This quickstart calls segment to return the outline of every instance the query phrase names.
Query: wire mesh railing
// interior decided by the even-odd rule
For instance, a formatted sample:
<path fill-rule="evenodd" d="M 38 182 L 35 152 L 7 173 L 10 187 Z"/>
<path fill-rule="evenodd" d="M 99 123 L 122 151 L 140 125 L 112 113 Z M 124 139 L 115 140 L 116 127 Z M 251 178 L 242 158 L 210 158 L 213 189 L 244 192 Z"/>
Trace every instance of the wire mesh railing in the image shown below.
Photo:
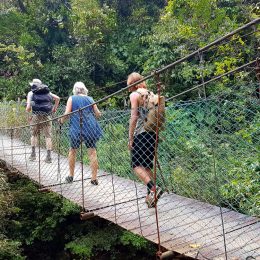
<path fill-rule="evenodd" d="M 198 240 L 199 254 L 210 255 L 206 249 L 210 244 L 223 245 L 223 236 L 220 236 L 222 226 L 219 222 L 220 211 L 216 209 L 212 210 L 208 205 L 221 206 L 224 216 L 227 252 L 234 255 L 233 248 L 237 248 L 237 236 L 240 240 L 240 250 L 254 256 L 258 252 L 252 244 L 258 244 L 260 237 L 251 237 L 251 231 L 258 230 L 254 225 L 242 225 L 244 219 L 248 216 L 259 216 L 259 172 L 260 136 L 259 132 L 260 118 L 259 99 L 252 94 L 256 88 L 256 84 L 249 83 L 233 86 L 228 92 L 210 96 L 205 99 L 169 103 L 166 110 L 165 130 L 161 132 L 158 149 L 158 162 L 157 183 L 166 193 L 158 202 L 160 235 L 162 244 L 181 239 L 181 243 L 174 243 L 177 247 L 182 245 L 189 236 L 188 232 Z M 37 136 L 36 160 L 30 160 L 32 127 L 6 128 L 1 128 L 1 157 L 32 179 L 82 206 L 87 211 L 100 212 L 117 223 L 134 232 L 144 235 L 150 239 L 156 240 L 156 229 L 151 227 L 155 221 L 153 213 L 147 214 L 147 209 L 144 203 L 147 192 L 145 188 L 138 180 L 132 170 L 129 151 L 127 147 L 130 110 L 114 111 L 103 111 L 99 121 L 102 131 L 102 136 L 97 143 L 97 155 L 99 164 L 98 177 L 98 185 L 91 184 L 92 173 L 87 148 L 83 146 L 75 145 L 78 150 L 73 182 L 67 184 L 66 179 L 70 169 L 67 155 L 71 146 L 71 137 L 69 133 L 69 121 L 62 125 L 55 119 L 52 123 L 52 163 L 45 162 L 46 155 L 44 131 L 40 129 L 41 134 Z M 1 116 L 5 116 L 16 112 L 8 105 L 0 104 L 2 111 Z M 18 124 L 28 116 L 22 108 L 19 110 Z M 172 202 L 167 193 L 179 196 L 172 209 Z M 230 216 L 231 212 L 239 212 L 239 218 L 236 223 Z M 173 229 L 180 234 L 171 236 L 166 232 Z M 10 127 L 10 123 L 2 118 L 1 122 Z M 180 199 L 185 197 L 193 200 L 187 201 Z M 174 218 L 174 227 L 169 225 Z M 195 207 L 195 200 L 200 203 Z M 241 224 L 244 228 L 239 232 Z M 236 236 L 230 235 L 234 231 Z M 173 210 L 171 215 L 166 214 Z M 245 239 L 247 233 L 249 237 Z"/>

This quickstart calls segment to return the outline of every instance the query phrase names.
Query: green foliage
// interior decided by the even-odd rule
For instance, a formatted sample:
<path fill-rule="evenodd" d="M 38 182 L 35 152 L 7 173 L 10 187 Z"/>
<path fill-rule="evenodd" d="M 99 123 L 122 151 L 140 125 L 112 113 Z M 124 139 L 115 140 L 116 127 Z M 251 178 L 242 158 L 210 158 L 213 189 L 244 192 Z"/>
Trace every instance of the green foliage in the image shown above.
<path fill-rule="evenodd" d="M 11 217 L 10 222 L 11 224 L 9 228 L 12 235 L 10 237 L 17 238 L 28 245 L 32 244 L 35 240 L 50 241 L 57 235 L 57 228 L 65 221 L 67 216 L 74 214 L 79 212 L 79 207 L 65 200 L 61 200 L 59 196 L 53 193 L 45 194 L 39 193 L 37 187 L 33 184 L 21 178 L 21 180 L 12 185 L 14 197 L 14 204 L 16 208 L 20 209 Z"/>
<path fill-rule="evenodd" d="M 115 25 L 114 14 L 113 10 L 107 6 L 99 7 L 98 1 L 92 0 L 88 1 L 80 0 L 73 0 L 72 3 L 72 10 L 73 14 L 72 19 L 72 29 L 74 34 L 76 38 L 80 42 L 85 42 L 84 48 L 86 48 L 90 51 L 95 51 L 100 44 L 104 44 L 104 37 L 108 35 Z"/>
<path fill-rule="evenodd" d="M 9 191 L 9 189 L 5 175 L 3 173 L 2 168 L 0 171 L 0 234 L 4 231 L 5 227 L 6 221 L 5 217 L 11 212 L 11 208 L 12 204 L 11 205 L 12 200 L 12 196 Z"/>
<path fill-rule="evenodd" d="M 125 259 L 133 259 L 133 257 L 138 257 L 138 259 L 147 259 L 148 256 L 152 257 L 155 252 L 155 248 L 151 246 L 149 242 L 143 238 L 133 234 L 128 231 L 124 231 L 111 225 L 106 227 L 101 230 L 94 230 L 86 236 L 82 236 L 67 244 L 66 247 L 72 254 L 80 259 L 91 259 L 95 256 L 96 257 L 99 255 L 106 255 L 107 258 L 112 259 L 121 259 L 122 257 Z M 127 251 L 127 254 L 123 253 Z"/>
<path fill-rule="evenodd" d="M 131 172 L 130 163 L 130 155 L 127 149 L 127 132 L 126 132 L 127 118 L 124 118 L 126 125 L 122 124 L 121 118 L 119 118 L 120 123 L 115 123 L 111 124 L 108 123 L 109 117 L 106 118 L 107 121 L 102 122 L 103 128 L 105 133 L 103 137 L 100 141 L 98 145 L 98 155 L 100 159 L 100 168 L 101 168 L 109 172 L 116 172 L 120 176 L 125 177 L 133 175 L 134 176 Z"/>
<path fill-rule="evenodd" d="M 19 242 L 6 239 L 0 239 L 0 259 L 17 260 L 21 260 L 26 259 L 25 257 L 21 255 L 21 251 L 20 249 L 21 243 L 19 243 Z"/>
<path fill-rule="evenodd" d="M 159 0 L 148 1 L 96 0 L 87 1 L 75 0 L 68 2 L 60 0 L 50 1 L 37 0 L 29 1 L 22 0 L 17 2 L 7 1 L 1 6 L 3 10 L 0 14 L 0 39 L 2 44 L 0 48 L 0 73 L 3 77 L 0 81 L 0 87 L 5 90 L 1 95 L 8 99 L 13 99 L 19 96 L 23 98 L 28 90 L 28 83 L 33 77 L 41 78 L 53 91 L 62 96 L 68 96 L 75 81 L 84 81 L 96 99 L 115 91 L 124 86 L 123 82 L 114 87 L 108 86 L 125 79 L 128 74 L 133 71 L 138 71 L 146 73 L 163 66 L 199 48 L 256 17 L 257 13 L 254 3 L 246 3 L 240 0 L 232 1 L 221 1 L 199 0 L 194 1 L 174 0 L 169 1 Z M 204 63 L 199 65 L 197 58 L 164 74 L 163 79 L 166 86 L 166 94 L 172 95 L 200 82 L 203 73 L 205 79 L 227 71 L 254 57 L 257 44 L 257 33 L 244 38 L 236 35 L 228 42 L 203 54 Z M 99 92 L 99 86 L 106 88 Z M 122 107 L 122 102 L 116 104 Z"/>
<path fill-rule="evenodd" d="M 121 243 L 126 246 L 134 247 L 139 250 L 145 249 L 148 245 L 148 241 L 142 237 L 136 235 L 128 231 L 125 231 L 120 238 Z"/>
<path fill-rule="evenodd" d="M 143 37 L 148 46 L 149 55 L 143 67 L 146 72 L 156 68 L 164 66 L 188 54 L 197 49 L 206 45 L 238 27 L 243 23 L 250 18 L 249 6 L 240 2 L 239 6 L 232 2 L 232 6 L 236 7 L 236 13 L 242 14 L 237 16 L 228 12 L 228 8 L 217 1 L 203 0 L 190 1 L 176 0 L 171 0 L 166 7 L 164 13 L 162 13 L 160 21 L 152 27 L 153 34 Z M 248 53 L 252 61 L 255 54 L 253 50 L 254 43 L 249 41 L 245 38 L 242 39 L 238 34 L 227 43 L 219 46 L 202 54 L 204 62 L 199 64 L 199 59 L 185 62 L 181 65 L 177 66 L 170 72 L 163 75 L 163 80 L 166 84 L 166 92 L 173 95 L 201 82 L 202 74 L 204 79 L 212 77 L 214 75 L 218 75 L 230 70 L 242 63 L 248 58 Z M 211 88 L 207 92 L 211 93 Z M 251 38 L 255 39 L 256 35 Z M 243 22 L 240 18 L 243 17 Z"/>
<path fill-rule="evenodd" d="M 1 231 L 7 236 L 0 236 L 0 259 L 25 259 L 21 254 L 21 248 L 24 248 L 24 254 L 29 257 L 45 259 L 49 258 L 56 259 L 70 255 L 72 259 L 89 259 L 105 256 L 110 259 L 133 259 L 134 256 L 140 259 L 144 259 L 148 256 L 152 257 L 155 253 L 155 246 L 144 239 L 135 235 L 101 219 L 95 219 L 84 222 L 80 221 L 78 215 L 80 210 L 78 206 L 52 193 L 39 193 L 37 186 L 26 179 L 15 175 L 9 175 L 10 186 L 11 188 L 10 193 L 14 202 L 10 206 L 10 210 L 7 210 L 7 196 L 3 204 L 3 196 L 0 197 L 0 205 L 1 209 L 0 220 L 4 227 Z M 0 178 L 0 188 L 3 194 L 7 195 L 9 185 Z M 2 217 L 7 217 L 9 222 L 4 222 Z M 67 249 L 65 254 L 64 249 Z"/>
<path fill-rule="evenodd" d="M 4 102 L 0 104 L 1 113 L 0 118 L 3 120 L 0 120 L 0 125 L 2 128 L 7 127 L 7 128 L 10 127 L 21 126 L 27 123 L 27 116 L 25 112 L 25 106 L 22 106 L 21 104 L 13 102 Z M 15 135 L 18 134 L 19 131 L 14 131 Z"/>
<path fill-rule="evenodd" d="M 91 232 L 88 236 L 80 237 L 73 241 L 67 244 L 66 247 L 68 249 L 74 254 L 78 255 L 81 259 L 85 257 L 86 258 L 88 259 L 93 256 L 97 254 L 97 252 L 101 251 L 105 251 L 109 252 L 115 245 L 118 239 L 119 231 L 114 228 L 115 227 L 110 226 L 100 231 L 101 230 Z"/>
<path fill-rule="evenodd" d="M 25 258 L 21 256 L 21 243 L 17 241 L 8 239 L 4 234 L 5 234 L 7 230 L 6 226 L 8 225 L 8 216 L 13 213 L 15 209 L 12 204 L 12 200 L 13 198 L 8 185 L 6 176 L 4 175 L 4 171 L 5 170 L 1 169 L 0 174 L 0 259 L 25 259 Z"/>
<path fill-rule="evenodd" d="M 235 167 L 229 170 L 228 175 L 229 182 L 225 184 L 221 187 L 221 193 L 223 197 L 224 201 L 223 200 L 224 205 L 228 205 L 240 210 L 240 211 L 248 214 L 253 216 L 260 216 L 260 185 L 259 181 L 260 177 L 260 171 L 256 169 L 258 169 L 260 164 L 257 158 L 247 158 L 246 161 L 235 161 Z"/>

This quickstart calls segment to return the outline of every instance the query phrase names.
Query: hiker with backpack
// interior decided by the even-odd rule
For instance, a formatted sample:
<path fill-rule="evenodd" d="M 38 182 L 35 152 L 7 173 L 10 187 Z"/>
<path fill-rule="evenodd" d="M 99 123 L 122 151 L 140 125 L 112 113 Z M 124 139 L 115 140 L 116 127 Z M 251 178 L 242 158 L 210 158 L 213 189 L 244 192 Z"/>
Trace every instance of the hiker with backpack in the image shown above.
<path fill-rule="evenodd" d="M 73 95 L 68 98 L 65 112 L 63 117 L 59 119 L 60 124 L 64 123 L 67 117 L 70 117 L 69 138 L 70 136 L 70 148 L 68 157 L 69 163 L 69 175 L 64 179 L 68 183 L 72 183 L 74 178 L 74 174 L 76 158 L 77 150 L 80 146 L 83 141 L 86 146 L 89 159 L 90 162 L 91 174 L 92 175 L 90 183 L 93 185 L 98 185 L 97 175 L 98 169 L 98 161 L 96 148 L 96 144 L 98 140 L 102 137 L 102 130 L 97 120 L 101 116 L 101 112 L 99 110 L 92 97 L 88 96 L 88 91 L 83 82 L 75 82 L 73 89 Z"/>
<path fill-rule="evenodd" d="M 47 155 L 45 159 L 46 164 L 52 162 L 51 154 L 52 146 L 52 129 L 51 114 L 56 112 L 59 104 L 60 98 L 56 95 L 50 92 L 48 86 L 42 84 L 41 80 L 37 79 L 32 79 L 34 80 L 28 84 L 31 86 L 31 90 L 27 96 L 27 104 L 26 109 L 27 113 L 32 112 L 30 119 L 31 129 L 31 145 L 32 149 L 31 154 L 29 158 L 30 161 L 36 161 L 36 153 L 35 148 L 38 142 L 38 138 L 41 131 L 44 134 L 46 143 Z M 54 105 L 52 104 L 54 100 Z"/>
<path fill-rule="evenodd" d="M 134 172 L 147 186 L 147 195 L 145 201 L 149 207 L 154 207 L 156 203 L 163 193 L 162 189 L 154 183 L 152 170 L 155 153 L 156 137 L 156 124 L 153 124 L 155 116 L 155 113 L 153 114 L 154 118 L 148 118 L 155 110 L 155 106 L 158 101 L 158 96 L 149 91 L 144 81 L 130 88 L 129 91 L 133 93 L 130 94 L 131 111 L 131 115 L 129 123 L 129 138 L 128 147 L 131 152 L 131 161 Z M 134 72 L 128 76 L 127 85 L 130 85 L 144 78 L 138 73 Z"/>

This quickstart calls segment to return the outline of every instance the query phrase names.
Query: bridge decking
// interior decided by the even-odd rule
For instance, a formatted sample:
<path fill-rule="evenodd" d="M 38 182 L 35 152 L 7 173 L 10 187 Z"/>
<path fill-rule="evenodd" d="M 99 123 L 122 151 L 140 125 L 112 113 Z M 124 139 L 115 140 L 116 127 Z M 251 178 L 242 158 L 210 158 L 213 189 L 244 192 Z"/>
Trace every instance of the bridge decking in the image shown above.
<path fill-rule="evenodd" d="M 164 194 L 158 203 L 159 224 L 161 245 L 166 248 L 198 259 L 225 259 L 223 230 L 220 212 L 220 208 L 206 203 L 172 194 Z M 142 235 L 151 241 L 158 243 L 155 213 L 155 209 L 148 209 L 144 201 L 146 193 L 146 187 L 139 183 L 99 170 L 99 186 L 90 185 L 90 172 L 88 167 L 84 164 L 84 206 L 86 210 L 92 211 L 97 215 L 137 234 Z M 51 190 L 83 207 L 82 197 L 81 164 L 76 162 L 75 181 L 69 185 L 63 182 L 69 171 L 67 158 L 54 153 L 52 165 L 44 162 L 46 151 L 41 148 L 41 159 L 34 162 L 29 162 L 30 146 L 18 140 L 14 139 L 12 143 L 8 136 L 0 135 L 0 158 L 33 180 L 45 186 L 49 186 Z M 250 256 L 260 260 L 260 223 L 258 218 L 247 216 L 222 207 L 226 243 L 227 259 L 245 259 Z M 60 170 L 57 164 L 60 160 Z"/>

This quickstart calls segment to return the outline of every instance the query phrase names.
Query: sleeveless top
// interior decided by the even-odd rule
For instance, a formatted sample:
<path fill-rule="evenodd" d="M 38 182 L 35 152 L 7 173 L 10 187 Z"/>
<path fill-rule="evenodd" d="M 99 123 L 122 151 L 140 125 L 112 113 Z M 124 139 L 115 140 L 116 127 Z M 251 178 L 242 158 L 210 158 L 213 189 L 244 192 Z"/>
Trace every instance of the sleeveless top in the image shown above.
<path fill-rule="evenodd" d="M 90 106 L 82 110 L 83 121 L 82 128 L 82 134 L 84 138 L 85 139 L 98 140 L 102 135 L 102 130 L 94 114 L 94 111 L 92 106 Z M 72 99 L 72 112 L 77 110 L 83 107 L 90 105 L 94 103 L 94 101 L 92 97 L 86 96 L 75 95 L 71 97 Z M 81 112 L 76 112 L 70 116 L 70 134 L 72 137 L 81 133 L 80 120 L 80 116 Z"/>

